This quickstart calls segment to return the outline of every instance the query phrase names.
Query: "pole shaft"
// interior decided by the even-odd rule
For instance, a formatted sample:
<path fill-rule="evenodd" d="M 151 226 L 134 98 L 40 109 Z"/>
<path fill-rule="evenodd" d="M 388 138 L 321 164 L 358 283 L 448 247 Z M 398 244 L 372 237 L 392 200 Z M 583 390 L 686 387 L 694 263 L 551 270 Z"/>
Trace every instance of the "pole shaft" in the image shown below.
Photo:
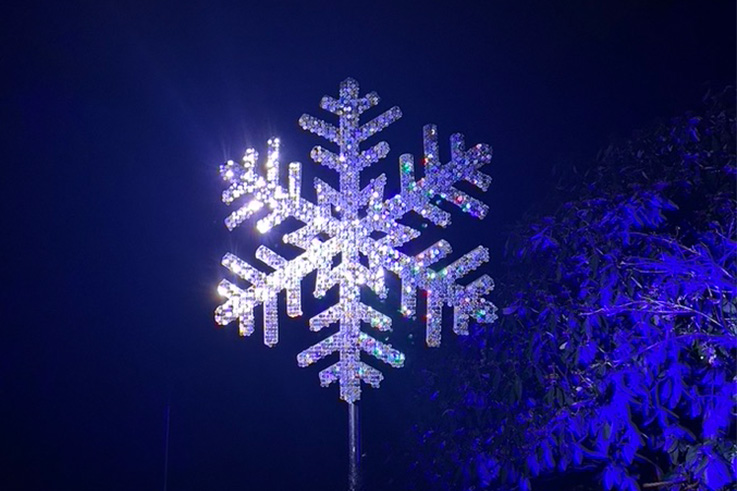
<path fill-rule="evenodd" d="M 358 407 L 356 403 L 348 403 L 349 409 L 348 413 L 349 421 L 349 487 L 350 491 L 359 491 L 360 449 L 360 433 Z"/>
<path fill-rule="evenodd" d="M 168 479 L 168 466 L 169 444 L 170 420 L 170 404 L 167 404 L 166 411 L 166 423 L 165 442 L 164 465 L 164 491 L 167 491 Z"/>

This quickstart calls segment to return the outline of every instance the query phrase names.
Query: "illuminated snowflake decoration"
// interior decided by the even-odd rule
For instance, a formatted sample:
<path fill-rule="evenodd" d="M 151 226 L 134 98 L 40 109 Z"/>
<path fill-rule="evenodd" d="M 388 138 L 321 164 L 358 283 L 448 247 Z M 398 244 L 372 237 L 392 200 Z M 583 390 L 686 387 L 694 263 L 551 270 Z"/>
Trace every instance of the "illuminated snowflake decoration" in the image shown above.
<path fill-rule="evenodd" d="M 216 322 L 224 326 L 237 319 L 241 335 L 248 336 L 254 332 L 254 309 L 262 304 L 264 341 L 269 347 L 278 343 L 278 294 L 285 289 L 287 316 L 302 316 L 300 286 L 303 277 L 317 270 L 314 293 L 318 299 L 334 286 L 339 285 L 339 302 L 309 320 L 310 329 L 316 332 L 338 323 L 338 331 L 297 355 L 298 366 L 305 367 L 337 352 L 340 360 L 318 374 L 323 387 L 339 381 L 341 399 L 353 404 L 361 396 L 361 381 L 377 388 L 384 377 L 379 371 L 361 360 L 361 351 L 394 367 L 402 367 L 405 355 L 362 330 L 363 326 L 389 332 L 393 319 L 361 301 L 360 288 L 369 288 L 384 300 L 387 295 L 385 272 L 394 273 L 401 281 L 401 311 L 404 316 L 414 316 L 418 289 L 427 292 L 426 341 L 429 346 L 440 345 L 443 304 L 454 308 L 453 332 L 467 335 L 470 316 L 483 324 L 496 320 L 496 307 L 483 297 L 493 290 L 493 280 L 486 274 L 464 286 L 457 281 L 488 260 L 488 250 L 480 246 L 445 267 L 433 269 L 433 265 L 451 253 L 450 244 L 442 239 L 414 257 L 398 250 L 421 232 L 398 221 L 412 211 L 442 228 L 450 224 L 450 214 L 435 205 L 442 199 L 477 218 L 484 218 L 488 206 L 453 187 L 463 180 L 486 192 L 491 179 L 479 169 L 491 161 L 491 148 L 483 143 L 466 150 L 461 134 L 451 136 L 451 162 L 440 164 L 436 126 L 424 126 L 424 177 L 416 181 L 414 157 L 406 153 L 399 158 L 401 192 L 385 200 L 386 175 L 382 174 L 361 190 L 359 172 L 387 156 L 390 147 L 385 141 L 361 151 L 360 144 L 400 118 L 401 110 L 395 106 L 364 125 L 359 124 L 360 115 L 380 101 L 374 91 L 360 98 L 358 83 L 350 78 L 341 83 L 339 99 L 325 96 L 319 106 L 340 118 L 337 126 L 305 114 L 299 120 L 301 127 L 338 146 L 338 153 L 316 145 L 310 154 L 314 161 L 339 173 L 339 189 L 335 189 L 318 178 L 314 180 L 317 204 L 301 197 L 301 163 L 289 163 L 286 188 L 280 184 L 279 139 L 271 139 L 263 171 L 257 169 L 258 153 L 249 148 L 240 164 L 229 160 L 219 171 L 228 185 L 221 198 L 228 206 L 238 200 L 242 205 L 224 220 L 230 231 L 264 208 L 268 213 L 255 224 L 262 234 L 291 216 L 305 225 L 283 236 L 283 241 L 304 251 L 290 261 L 261 244 L 254 255 L 273 271 L 265 273 L 230 253 L 225 255 L 221 264 L 250 285 L 244 289 L 225 279 L 217 289 L 226 300 L 215 311 Z M 340 264 L 332 265 L 339 254 Z"/>

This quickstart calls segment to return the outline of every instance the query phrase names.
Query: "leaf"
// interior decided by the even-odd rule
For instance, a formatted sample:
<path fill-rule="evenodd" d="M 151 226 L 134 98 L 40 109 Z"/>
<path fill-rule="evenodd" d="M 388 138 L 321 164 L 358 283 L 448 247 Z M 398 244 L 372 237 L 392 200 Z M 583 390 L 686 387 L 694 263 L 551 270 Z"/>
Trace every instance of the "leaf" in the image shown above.
<path fill-rule="evenodd" d="M 730 422 L 730 409 L 733 405 L 728 397 L 716 397 L 715 404 L 709 404 L 704 412 L 703 421 L 703 435 L 704 439 L 710 439 L 718 437 L 720 431 L 726 429 Z"/>
<path fill-rule="evenodd" d="M 588 341 L 579 347 L 578 353 L 579 355 L 579 364 L 585 366 L 589 364 L 596 357 L 597 348 L 596 344 L 592 341 Z"/>
<path fill-rule="evenodd" d="M 496 369 L 493 376 L 492 380 L 492 384 L 491 386 L 493 391 L 497 390 L 499 386 L 501 375 L 501 370 L 497 369 Z"/>
<path fill-rule="evenodd" d="M 553 468 L 555 464 L 552 451 L 550 445 L 544 441 L 541 446 L 542 448 L 542 454 L 543 460 L 545 464 L 547 469 Z"/>
<path fill-rule="evenodd" d="M 603 481 L 605 489 L 608 490 L 612 489 L 614 486 L 618 486 L 621 481 L 622 474 L 622 470 L 615 466 L 611 464 L 605 468 L 603 477 Z"/>
<path fill-rule="evenodd" d="M 502 309 L 502 313 L 505 315 L 508 315 L 512 314 L 517 311 L 518 307 L 517 305 L 511 305 L 513 306 L 506 307 Z"/>
<path fill-rule="evenodd" d="M 576 465 L 580 465 L 582 463 L 583 459 L 583 453 L 581 448 L 580 445 L 574 444 L 573 449 L 573 460 Z"/>
<path fill-rule="evenodd" d="M 557 406 L 562 407 L 563 407 L 564 403 L 564 394 L 562 389 L 556 387 L 555 392 L 555 398 Z"/>
<path fill-rule="evenodd" d="M 720 489 L 731 481 L 730 476 L 729 469 L 722 459 L 715 455 L 709 455 L 707 458 L 707 463 L 703 473 L 704 482 L 708 488 L 715 491 Z"/>
<path fill-rule="evenodd" d="M 660 389 L 660 401 L 669 401 L 673 391 L 673 380 L 667 377 L 662 383 Z"/>
<path fill-rule="evenodd" d="M 634 456 L 639 446 L 637 441 L 635 441 L 628 439 L 622 447 L 621 452 L 625 463 L 630 464 L 633 462 Z"/>
<path fill-rule="evenodd" d="M 607 442 L 611 440 L 612 428 L 612 424 L 608 422 L 605 422 L 603 426 L 603 434 L 604 438 Z"/>
<path fill-rule="evenodd" d="M 675 445 L 675 447 L 669 452 L 669 456 L 671 464 L 676 465 L 679 461 L 680 449 L 679 445 Z"/>
<path fill-rule="evenodd" d="M 636 480 L 631 476 L 627 475 L 623 475 L 622 478 L 619 489 L 623 491 L 639 491 L 640 489 L 638 484 Z"/>
<path fill-rule="evenodd" d="M 566 471 L 570 462 L 568 455 L 564 454 L 562 454 L 558 462 L 558 469 L 562 472 Z"/>

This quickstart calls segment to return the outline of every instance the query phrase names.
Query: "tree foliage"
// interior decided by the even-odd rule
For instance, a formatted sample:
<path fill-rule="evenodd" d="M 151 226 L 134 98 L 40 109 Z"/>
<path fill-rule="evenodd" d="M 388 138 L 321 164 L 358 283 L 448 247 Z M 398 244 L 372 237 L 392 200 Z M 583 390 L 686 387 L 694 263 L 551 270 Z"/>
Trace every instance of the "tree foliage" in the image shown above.
<path fill-rule="evenodd" d="M 530 488 L 556 476 L 567 475 L 572 483 L 581 472 L 592 472 L 598 489 L 720 490 L 734 482 L 737 453 L 735 437 L 737 342 L 737 267 L 735 263 L 735 132 L 734 91 L 729 90 L 709 98 L 702 115 L 688 114 L 641 132 L 628 142 L 603 151 L 594 167 L 568 191 L 568 199 L 551 215 L 525 221 L 510 235 L 505 256 L 507 272 L 499 287 L 504 316 L 493 327 L 474 331 L 460 359 L 449 361 L 450 385 L 431 389 L 442 407 L 440 420 L 421 428 L 422 454 L 418 460 L 429 480 L 444 489 Z"/>

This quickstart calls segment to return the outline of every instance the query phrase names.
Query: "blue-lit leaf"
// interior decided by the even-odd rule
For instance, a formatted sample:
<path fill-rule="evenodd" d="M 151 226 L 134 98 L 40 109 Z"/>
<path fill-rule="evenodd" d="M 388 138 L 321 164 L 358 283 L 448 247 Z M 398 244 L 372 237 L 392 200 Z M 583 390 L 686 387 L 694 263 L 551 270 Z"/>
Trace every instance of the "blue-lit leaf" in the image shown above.
<path fill-rule="evenodd" d="M 609 490 L 616 486 L 618 486 L 621 481 L 622 476 L 622 472 L 621 468 L 615 466 L 610 464 L 605 468 L 603 476 L 603 482 L 605 490 Z"/>
<path fill-rule="evenodd" d="M 578 445 L 574 444 L 573 449 L 573 460 L 576 465 L 580 465 L 582 463 L 583 459 L 583 453 L 581 447 Z"/>
<path fill-rule="evenodd" d="M 485 454 L 481 454 L 477 460 L 477 471 L 479 479 L 484 487 L 489 486 L 490 484 L 496 476 L 496 472 L 497 467 L 493 459 L 488 459 Z"/>
<path fill-rule="evenodd" d="M 580 346 L 578 352 L 579 363 L 585 366 L 592 362 L 596 356 L 597 348 L 596 344 L 592 341 L 588 341 Z"/>
<path fill-rule="evenodd" d="M 566 471 L 570 463 L 570 459 L 568 455 L 566 454 L 562 454 L 558 462 L 558 468 L 561 472 Z"/>
<path fill-rule="evenodd" d="M 633 462 L 634 456 L 637 451 L 639 446 L 637 441 L 629 440 L 625 441 L 621 449 L 622 456 L 625 463 L 630 464 Z"/>
<path fill-rule="evenodd" d="M 729 469 L 726 463 L 717 456 L 713 455 L 707 456 L 707 461 L 703 473 L 704 482 L 709 489 L 715 491 L 719 490 L 730 482 L 731 480 Z"/>
<path fill-rule="evenodd" d="M 716 401 L 708 406 L 703 415 L 703 435 L 704 439 L 709 439 L 716 438 L 719 434 L 720 430 L 726 429 L 730 422 L 730 409 L 734 406 L 730 398 L 715 397 Z"/>
<path fill-rule="evenodd" d="M 640 488 L 636 481 L 632 476 L 628 475 L 623 475 L 620 483 L 619 488 L 622 491 L 639 491 Z"/>
<path fill-rule="evenodd" d="M 552 451 L 549 444 L 545 441 L 541 444 L 543 460 L 547 469 L 554 467 L 555 464 Z"/>

